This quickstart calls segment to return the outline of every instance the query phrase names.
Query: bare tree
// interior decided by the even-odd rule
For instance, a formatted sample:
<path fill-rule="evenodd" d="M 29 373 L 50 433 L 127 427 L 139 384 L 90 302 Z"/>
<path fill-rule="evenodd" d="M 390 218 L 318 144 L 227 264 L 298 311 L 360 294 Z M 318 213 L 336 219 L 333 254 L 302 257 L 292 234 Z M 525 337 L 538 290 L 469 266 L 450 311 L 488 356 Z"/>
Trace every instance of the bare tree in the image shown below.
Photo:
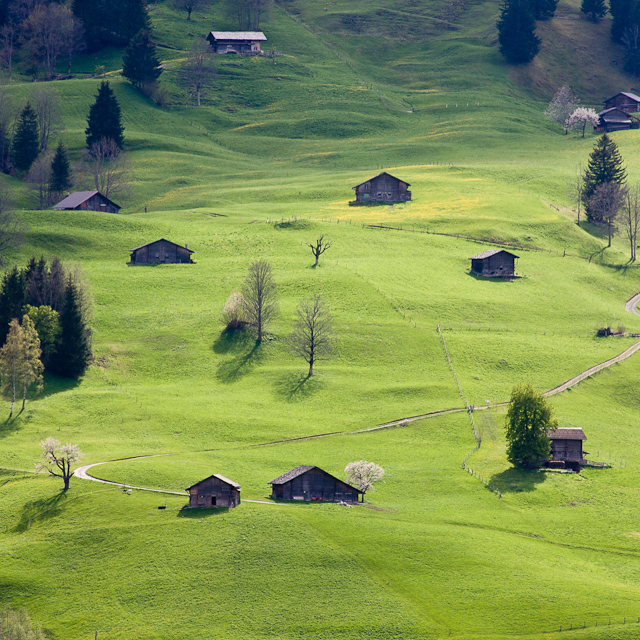
<path fill-rule="evenodd" d="M 379 480 L 384 476 L 384 469 L 380 466 L 372 462 L 368 462 L 364 460 L 360 460 L 348 464 L 345 468 L 347 475 L 347 482 L 352 485 L 357 487 L 364 493 L 374 490 L 374 483 Z"/>
<path fill-rule="evenodd" d="M 0 187 L 0 266 L 4 265 L 4 253 L 9 249 L 17 247 L 22 243 L 26 226 L 17 218 L 8 193 L 6 190 Z"/>
<path fill-rule="evenodd" d="M 608 247 L 611 247 L 615 221 L 623 203 L 627 188 L 616 183 L 607 182 L 598 186 L 595 193 L 589 200 L 589 209 L 592 218 L 596 221 L 607 225 L 608 235 Z"/>
<path fill-rule="evenodd" d="M 187 21 L 191 20 L 191 16 L 192 12 L 205 8 L 209 4 L 209 0 L 174 0 L 173 4 L 175 8 L 180 11 L 187 11 Z"/>
<path fill-rule="evenodd" d="M 259 29 L 261 20 L 266 20 L 273 4 L 273 0 L 225 0 L 225 7 L 227 15 L 232 19 L 237 20 L 238 25 L 241 30 L 246 30 L 255 31 Z"/>
<path fill-rule="evenodd" d="M 315 242 L 315 244 L 307 244 L 311 249 L 314 256 L 315 260 L 314 266 L 317 266 L 319 261 L 319 257 L 328 249 L 331 247 L 331 243 L 324 241 L 324 235 L 321 235 Z"/>
<path fill-rule="evenodd" d="M 126 153 L 122 151 L 114 140 L 107 138 L 102 138 L 99 142 L 95 142 L 85 153 L 81 173 L 85 180 L 91 183 L 93 187 L 107 197 L 112 198 L 119 195 L 126 195 L 129 190 L 132 178 L 130 166 Z"/>
<path fill-rule="evenodd" d="M 40 154 L 30 167 L 26 177 L 26 181 L 31 184 L 36 191 L 38 199 L 39 208 L 42 210 L 48 207 L 51 202 L 51 196 L 49 186 L 51 178 L 51 156 L 45 152 Z"/>
<path fill-rule="evenodd" d="M 587 124 L 591 124 L 594 128 L 598 126 L 599 122 L 599 117 L 595 110 L 591 108 L 579 107 L 572 112 L 567 121 L 566 126 L 569 129 L 578 129 L 582 126 L 582 137 L 584 138 Z"/>
<path fill-rule="evenodd" d="M 10 162 L 13 132 L 17 113 L 14 105 L 14 101 L 4 85 L 0 82 L 0 171 L 7 173 L 10 169 Z"/>
<path fill-rule="evenodd" d="M 297 318 L 293 331 L 288 340 L 288 344 L 293 352 L 303 358 L 309 365 L 309 377 L 313 375 L 314 364 L 319 360 L 331 357 L 335 352 L 335 339 L 332 318 L 323 300 L 320 295 L 316 294 L 311 300 L 304 300 L 300 302 L 297 311 Z"/>
<path fill-rule="evenodd" d="M 73 60 L 76 55 L 86 50 L 86 43 L 85 30 L 81 21 L 74 17 L 72 21 L 65 22 L 64 28 L 65 32 L 64 45 L 61 53 L 67 57 L 67 75 L 71 75 L 71 72 Z"/>
<path fill-rule="evenodd" d="M 577 207 L 577 224 L 579 227 L 582 206 L 584 197 L 584 176 L 585 172 L 581 163 L 577 169 L 574 178 L 570 181 L 569 186 L 570 194 L 574 203 Z"/>
<path fill-rule="evenodd" d="M 63 445 L 55 438 L 50 437 L 41 442 L 42 451 L 41 460 L 36 466 L 38 471 L 47 471 L 50 475 L 64 479 L 64 491 L 69 490 L 70 478 L 73 474 L 72 469 L 72 465 L 79 463 L 82 459 L 83 454 L 77 444 L 67 444 Z"/>
<path fill-rule="evenodd" d="M 61 104 L 60 97 L 56 89 L 49 85 L 38 84 L 35 88 L 30 101 L 37 115 L 40 139 L 40 150 L 45 151 L 48 147 L 50 136 L 54 128 L 62 124 L 61 111 Z"/>
<path fill-rule="evenodd" d="M 18 24 L 11 17 L 2 27 L 0 30 L 0 54 L 7 68 L 9 79 L 12 75 L 13 61 L 15 51 L 20 33 Z"/>
<path fill-rule="evenodd" d="M 244 298 L 240 292 L 232 292 L 224 306 L 220 320 L 229 330 L 235 330 L 241 328 L 246 324 L 244 315 L 245 311 L 245 302 Z"/>
<path fill-rule="evenodd" d="M 192 91 L 196 98 L 197 106 L 201 106 L 201 96 L 205 89 L 216 74 L 216 70 L 209 47 L 206 41 L 202 40 L 197 40 L 192 45 L 189 55 L 182 64 L 179 70 L 179 79 L 183 85 L 187 87 Z"/>
<path fill-rule="evenodd" d="M 636 182 L 625 194 L 620 219 L 626 235 L 630 242 L 630 260 L 636 262 L 636 255 L 638 239 L 638 232 L 640 228 L 640 184 Z"/>
<path fill-rule="evenodd" d="M 568 133 L 568 119 L 578 106 L 579 100 L 571 91 L 571 90 L 566 84 L 558 90 L 550 103 L 544 113 L 549 119 L 559 124 L 565 128 L 565 134 Z"/>
<path fill-rule="evenodd" d="M 245 303 L 244 308 L 245 321 L 256 331 L 258 342 L 262 341 L 265 331 L 278 314 L 279 310 L 277 291 L 270 264 L 264 260 L 256 260 L 250 264 L 242 291 Z"/>

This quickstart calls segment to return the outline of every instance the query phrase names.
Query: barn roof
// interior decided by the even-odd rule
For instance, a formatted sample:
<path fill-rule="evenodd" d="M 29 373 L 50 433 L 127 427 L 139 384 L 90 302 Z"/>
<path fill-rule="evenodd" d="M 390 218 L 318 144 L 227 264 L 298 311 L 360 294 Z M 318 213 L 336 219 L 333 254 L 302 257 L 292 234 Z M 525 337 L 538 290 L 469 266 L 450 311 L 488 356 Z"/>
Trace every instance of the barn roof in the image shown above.
<path fill-rule="evenodd" d="M 485 259 L 490 257 L 501 253 L 505 253 L 514 257 L 515 258 L 519 258 L 519 256 L 507 251 L 500 249 L 496 249 L 492 250 L 488 250 L 472 257 L 468 259 L 474 260 L 479 259 Z"/>
<path fill-rule="evenodd" d="M 616 107 L 611 107 L 613 108 L 606 109 L 598 113 L 598 116 L 609 121 L 631 122 L 632 116 L 621 109 Z M 619 118 L 611 117 L 616 115 L 616 113 L 619 114 Z M 606 119 L 605 116 L 610 116 Z"/>
<path fill-rule="evenodd" d="M 559 428 L 554 431 L 548 435 L 549 439 L 554 440 L 587 440 L 586 436 L 581 428 L 568 428 Z"/>
<path fill-rule="evenodd" d="M 99 195 L 114 206 L 120 208 L 118 205 L 105 196 L 99 193 L 99 191 L 94 190 L 92 191 L 80 191 L 72 193 L 57 204 L 53 206 L 53 209 L 59 210 L 70 209 L 74 209 L 94 196 Z"/>
<path fill-rule="evenodd" d="M 267 39 L 263 32 L 221 32 L 211 31 L 210 34 L 215 40 L 243 40 L 266 41 Z"/>
<path fill-rule="evenodd" d="M 622 95 L 636 102 L 640 102 L 640 96 L 637 95 L 633 93 L 627 92 L 619 92 L 607 100 L 607 101 L 612 99 L 618 96 L 618 95 Z"/>
<path fill-rule="evenodd" d="M 238 490 L 241 490 L 241 485 L 231 480 L 220 474 L 214 474 L 198 482 L 191 486 L 186 489 L 187 491 L 194 487 L 196 487 L 201 484 L 214 477 L 229 485 Z"/>
<path fill-rule="evenodd" d="M 408 186 L 411 184 L 407 182 L 396 177 L 392 175 L 387 172 L 382 172 L 358 184 L 351 188 L 355 189 L 363 184 L 364 184 L 373 180 L 381 176 L 386 175 L 394 179 L 404 183 Z"/>
<path fill-rule="evenodd" d="M 167 240 L 161 237 L 160 239 L 150 242 L 135 248 L 128 250 L 131 252 L 136 251 L 142 248 L 149 246 L 158 242 L 162 242 L 163 241 L 185 250 L 189 252 L 189 253 L 193 253 L 195 251 L 189 249 L 185 246 L 180 245 L 174 242 Z"/>
<path fill-rule="evenodd" d="M 313 469 L 317 469 L 322 472 L 354 490 L 359 493 L 363 493 L 362 491 L 338 478 L 320 468 L 315 466 L 301 465 L 271 481 L 267 484 L 278 485 L 284 484 L 296 478 Z"/>

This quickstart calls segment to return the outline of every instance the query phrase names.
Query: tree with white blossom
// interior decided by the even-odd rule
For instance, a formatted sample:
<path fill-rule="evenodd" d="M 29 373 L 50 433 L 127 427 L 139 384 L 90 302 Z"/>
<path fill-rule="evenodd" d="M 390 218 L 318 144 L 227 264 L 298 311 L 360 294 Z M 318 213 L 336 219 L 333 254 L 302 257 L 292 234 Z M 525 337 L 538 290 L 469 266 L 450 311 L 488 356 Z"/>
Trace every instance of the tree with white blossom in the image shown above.
<path fill-rule="evenodd" d="M 582 128 L 582 136 L 584 139 L 586 126 L 589 124 L 596 128 L 599 123 L 599 117 L 595 110 L 591 108 L 579 107 L 572 112 L 567 121 L 566 126 L 567 128 L 572 130 Z"/>
<path fill-rule="evenodd" d="M 577 108 L 580 100 L 575 96 L 567 85 L 563 85 L 556 93 L 544 113 L 547 118 L 559 124 L 565 128 L 565 134 L 569 133 L 567 123 L 571 115 Z"/>
<path fill-rule="evenodd" d="M 64 479 L 64 491 L 69 490 L 69 484 L 72 473 L 72 465 L 79 463 L 84 455 L 77 444 L 69 444 L 61 445 L 60 441 L 52 437 L 50 437 L 41 442 L 42 451 L 41 460 L 36 466 L 38 472 L 47 471 L 50 475 Z"/>
<path fill-rule="evenodd" d="M 385 473 L 384 469 L 380 466 L 372 462 L 368 462 L 364 460 L 360 460 L 348 464 L 345 468 L 347 475 L 347 482 L 355 486 L 364 493 L 374 490 L 374 483 L 382 478 Z"/>

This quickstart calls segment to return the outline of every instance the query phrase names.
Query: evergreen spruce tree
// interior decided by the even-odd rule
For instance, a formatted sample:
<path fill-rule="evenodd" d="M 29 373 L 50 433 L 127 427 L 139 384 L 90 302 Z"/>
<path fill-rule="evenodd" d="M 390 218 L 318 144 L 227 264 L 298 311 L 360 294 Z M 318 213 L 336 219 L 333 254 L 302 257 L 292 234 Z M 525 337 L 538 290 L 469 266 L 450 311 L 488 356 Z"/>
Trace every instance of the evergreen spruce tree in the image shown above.
<path fill-rule="evenodd" d="M 87 146 L 90 148 L 93 143 L 100 142 L 103 138 L 112 139 L 121 149 L 123 142 L 123 133 L 124 129 L 121 123 L 121 112 L 119 104 L 108 82 L 104 81 L 100 85 L 95 102 L 91 107 L 87 121 L 89 126 L 85 129 Z"/>
<path fill-rule="evenodd" d="M 82 24 L 84 29 L 87 50 L 91 52 L 98 50 L 108 43 L 108 35 L 105 29 L 107 22 L 107 17 L 103 0 L 73 0 L 71 6 L 72 11 L 74 15 Z"/>
<path fill-rule="evenodd" d="M 159 67 L 160 63 L 156 55 L 156 47 L 150 38 L 150 33 L 146 30 L 142 30 L 132 40 L 123 55 L 123 68 L 122 75 L 128 79 L 134 86 L 141 87 L 153 83 L 163 71 Z"/>
<path fill-rule="evenodd" d="M 40 152 L 40 145 L 37 115 L 29 103 L 27 103 L 20 115 L 12 147 L 12 161 L 15 167 L 21 171 L 28 171 Z"/>
<path fill-rule="evenodd" d="M 499 35 L 500 53 L 511 63 L 528 63 L 536 56 L 540 48 L 540 39 L 536 36 L 534 15 L 529 0 L 504 0 L 501 10 L 500 18 L 497 24 Z"/>
<path fill-rule="evenodd" d="M 632 22 L 632 16 L 637 5 L 637 0 L 609 0 L 609 10 L 612 18 L 611 31 L 611 38 L 616 42 L 621 42 L 626 29 Z"/>
<path fill-rule="evenodd" d="M 144 0 L 110 0 L 110 10 L 113 16 L 113 44 L 127 45 L 139 32 L 144 30 L 149 31 L 151 26 Z"/>
<path fill-rule="evenodd" d="M 605 183 L 611 183 L 624 184 L 626 180 L 626 172 L 620 152 L 615 142 L 608 137 L 606 133 L 597 140 L 588 162 L 588 166 L 584 176 L 584 187 L 582 195 L 582 200 L 585 206 L 588 218 L 592 219 L 589 209 L 589 202 L 599 186 Z"/>
<path fill-rule="evenodd" d="M 599 22 L 604 16 L 606 14 L 607 10 L 604 0 L 582 0 L 581 8 L 581 12 L 589 17 L 590 20 L 595 23 Z"/>
<path fill-rule="evenodd" d="M 73 278 L 69 277 L 66 284 L 64 296 L 64 302 L 60 318 L 61 331 L 57 351 L 53 357 L 52 367 L 59 373 L 68 377 L 76 378 L 82 375 L 88 366 L 91 356 L 91 333 L 84 321 L 82 314 L 80 294 Z"/>
<path fill-rule="evenodd" d="M 71 184 L 70 167 L 66 149 L 60 141 L 51 164 L 51 172 L 50 191 L 55 194 L 59 194 L 71 188 Z"/>
<path fill-rule="evenodd" d="M 4 274 L 0 287 L 0 347 L 5 343 L 9 330 L 9 325 L 12 320 L 21 317 L 22 313 L 22 309 L 25 303 L 26 285 L 24 273 L 16 267 L 12 269 Z"/>
<path fill-rule="evenodd" d="M 558 2 L 558 0 L 533 0 L 532 4 L 535 20 L 547 20 L 554 17 Z"/>

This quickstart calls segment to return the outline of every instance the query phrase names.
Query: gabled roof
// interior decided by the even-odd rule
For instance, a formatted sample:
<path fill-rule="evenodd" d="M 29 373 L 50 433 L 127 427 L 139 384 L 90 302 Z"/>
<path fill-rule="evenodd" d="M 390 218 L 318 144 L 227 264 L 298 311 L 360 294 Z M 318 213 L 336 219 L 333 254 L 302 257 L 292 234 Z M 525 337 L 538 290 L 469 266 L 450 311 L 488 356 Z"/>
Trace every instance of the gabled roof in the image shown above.
<path fill-rule="evenodd" d="M 471 257 L 470 259 L 472 260 L 489 258 L 490 257 L 501 253 L 505 253 L 514 257 L 515 258 L 519 258 L 519 256 L 505 250 L 499 249 L 489 250 L 486 251 Z"/>
<path fill-rule="evenodd" d="M 608 99 L 607 100 L 607 101 L 612 99 L 618 96 L 618 95 L 622 95 L 636 102 L 640 102 L 640 96 L 637 95 L 633 93 L 627 92 L 619 92 L 613 96 Z"/>
<path fill-rule="evenodd" d="M 554 440 L 587 440 L 586 436 L 581 428 L 559 428 L 554 431 L 548 435 L 549 439 Z"/>
<path fill-rule="evenodd" d="M 167 240 L 161 237 L 160 239 L 150 242 L 135 248 L 128 250 L 131 252 L 136 251 L 142 248 L 149 246 L 158 242 L 162 242 L 163 241 L 185 250 L 191 253 L 195 252 L 193 250 L 189 250 L 188 248 L 171 241 Z"/>
<path fill-rule="evenodd" d="M 598 116 L 601 118 L 608 115 L 614 115 L 614 111 L 615 112 L 619 113 L 622 118 L 622 120 L 626 121 L 631 122 L 632 116 L 620 108 L 616 107 L 612 107 L 604 110 L 598 113 Z"/>
<path fill-rule="evenodd" d="M 80 191 L 72 193 L 57 204 L 53 206 L 53 209 L 59 210 L 70 209 L 75 209 L 95 195 L 101 195 L 106 201 L 119 208 L 122 208 L 105 196 L 94 190 L 95 191 Z"/>
<path fill-rule="evenodd" d="M 217 40 L 243 40 L 266 41 L 267 39 L 263 32 L 221 32 L 211 31 L 210 36 Z"/>
<path fill-rule="evenodd" d="M 227 484 L 240 491 L 242 486 L 220 474 L 214 474 L 200 481 L 189 487 L 185 490 L 189 491 L 191 488 L 196 487 L 212 478 L 216 478 Z"/>
<path fill-rule="evenodd" d="M 364 493 L 358 489 L 318 467 L 314 466 L 301 465 L 271 481 L 267 484 L 276 485 L 284 484 L 302 475 L 311 470 L 316 469 L 347 486 L 359 493 Z"/>
<path fill-rule="evenodd" d="M 411 184 L 407 182 L 396 177 L 392 175 L 387 172 L 381 172 L 375 176 L 364 181 L 358 184 L 351 188 L 355 189 L 363 184 L 364 184 L 384 175 L 386 175 L 407 185 L 408 187 Z"/>

